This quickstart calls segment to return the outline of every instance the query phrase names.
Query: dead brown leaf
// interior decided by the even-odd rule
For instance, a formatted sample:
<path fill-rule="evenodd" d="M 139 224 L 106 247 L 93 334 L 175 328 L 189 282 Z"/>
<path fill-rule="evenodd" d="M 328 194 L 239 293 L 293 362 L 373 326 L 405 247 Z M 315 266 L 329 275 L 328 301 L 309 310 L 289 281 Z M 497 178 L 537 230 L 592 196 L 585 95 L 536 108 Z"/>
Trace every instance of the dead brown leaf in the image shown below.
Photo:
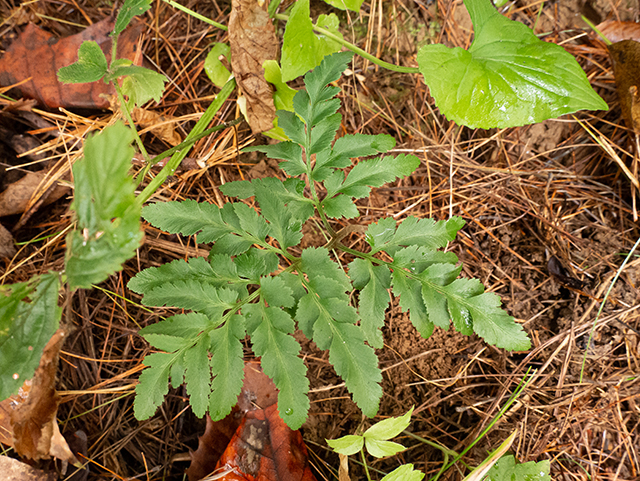
<path fill-rule="evenodd" d="M 58 478 L 57 474 L 53 472 L 47 473 L 39 469 L 34 468 L 18 460 L 4 456 L 0 456 L 0 471 L 3 481 L 54 481 Z"/>
<path fill-rule="evenodd" d="M 624 119 L 628 127 L 636 133 L 640 133 L 640 104 L 638 96 L 638 91 L 640 84 L 640 43 L 633 40 L 624 40 L 608 46 L 609 53 L 613 63 L 616 86 Z"/>
<path fill-rule="evenodd" d="M 40 172 L 30 172 L 16 182 L 10 185 L 4 191 L 0 193 L 0 217 L 17 214 L 24 212 L 40 198 L 44 194 L 44 201 L 39 205 L 47 205 L 54 202 L 69 192 L 70 188 L 58 182 L 51 186 L 47 187 L 44 173 Z"/>
<path fill-rule="evenodd" d="M 78 49 L 83 41 L 96 40 L 109 60 L 111 55 L 111 39 L 108 34 L 113 30 L 115 18 L 109 17 L 88 27 L 80 33 L 59 40 L 30 22 L 8 49 L 0 61 L 0 86 L 10 86 L 28 80 L 17 87 L 25 97 L 36 99 L 42 106 L 52 107 L 103 109 L 110 107 L 108 97 L 116 94 L 110 86 L 101 81 L 84 84 L 62 84 L 58 82 L 56 74 L 57 70 L 76 61 Z M 142 30 L 142 23 L 134 22 L 120 36 L 118 42 L 118 57 L 134 61 L 136 56 L 137 40 Z"/>
<path fill-rule="evenodd" d="M 140 108 L 133 109 L 132 116 L 133 120 L 137 123 L 140 128 L 147 129 L 157 137 L 172 146 L 178 146 L 182 141 L 182 137 L 175 131 L 175 123 L 172 117 L 163 115 L 151 110 Z"/>
<path fill-rule="evenodd" d="M 625 22 L 610 20 L 606 20 L 595 27 L 600 31 L 600 33 L 603 35 L 610 41 L 614 43 L 624 40 L 631 40 L 640 41 L 640 24 L 633 22 Z"/>
<path fill-rule="evenodd" d="M 52 337 L 45 347 L 40 362 L 33 379 L 29 393 L 25 401 L 16 405 L 10 404 L 11 408 L 10 421 L 12 433 L 12 444 L 18 454 L 33 460 L 46 459 L 54 457 L 76 465 L 80 464 L 69 448 L 66 441 L 59 431 L 56 415 L 60 398 L 55 389 L 55 381 L 59 354 L 66 333 L 60 328 Z"/>
<path fill-rule="evenodd" d="M 273 99 L 273 92 L 271 87 L 264 77 L 264 70 L 262 66 L 266 60 L 276 60 L 278 51 L 278 43 L 273 24 L 267 13 L 268 2 L 263 2 L 262 6 L 254 0 L 233 0 L 229 24 L 229 36 L 231 52 L 231 64 L 234 76 L 246 100 L 246 106 L 248 121 L 254 134 L 272 129 L 276 111 Z"/>
<path fill-rule="evenodd" d="M 14 240 L 10 232 L 0 223 L 0 257 L 12 258 L 17 252 L 14 244 Z"/>

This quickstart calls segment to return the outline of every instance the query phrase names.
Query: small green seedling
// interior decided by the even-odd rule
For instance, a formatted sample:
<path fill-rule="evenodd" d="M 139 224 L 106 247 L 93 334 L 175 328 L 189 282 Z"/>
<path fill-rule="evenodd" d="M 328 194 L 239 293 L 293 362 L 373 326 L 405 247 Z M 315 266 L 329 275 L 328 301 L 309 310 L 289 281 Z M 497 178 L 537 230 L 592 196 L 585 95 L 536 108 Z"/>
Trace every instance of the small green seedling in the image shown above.
<path fill-rule="evenodd" d="M 364 451 L 377 458 L 392 456 L 407 449 L 402 445 L 389 440 L 396 437 L 410 425 L 410 418 L 413 411 L 413 406 L 407 413 L 399 417 L 393 417 L 380 421 L 369 428 L 361 435 L 349 435 L 331 440 L 326 440 L 329 446 L 337 453 L 348 456 L 361 453 L 364 468 L 368 480 L 372 481 L 367 465 Z M 424 473 L 415 470 L 412 464 L 404 464 L 382 478 L 382 481 L 421 481 L 424 477 Z"/>

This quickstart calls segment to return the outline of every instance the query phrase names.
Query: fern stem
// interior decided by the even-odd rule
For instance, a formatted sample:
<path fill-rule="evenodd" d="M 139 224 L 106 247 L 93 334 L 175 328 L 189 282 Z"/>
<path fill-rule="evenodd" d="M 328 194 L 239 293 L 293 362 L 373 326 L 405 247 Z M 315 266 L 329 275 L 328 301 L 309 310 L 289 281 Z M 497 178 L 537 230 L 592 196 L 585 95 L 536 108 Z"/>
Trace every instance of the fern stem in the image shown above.
<path fill-rule="evenodd" d="M 364 50 L 323 28 L 313 25 L 313 29 L 317 32 L 341 44 L 341 45 L 375 64 L 392 71 L 404 73 L 420 73 L 419 69 L 415 67 L 408 67 L 400 66 L 386 62 L 370 54 Z M 289 20 L 289 16 L 282 14 L 276 14 L 272 17 L 279 20 L 287 21 Z"/>
<path fill-rule="evenodd" d="M 190 151 L 191 145 L 183 150 L 175 152 L 167 163 L 159 173 L 145 188 L 137 197 L 134 205 L 142 206 L 155 192 L 164 182 L 169 175 L 173 175 L 178 166 Z M 235 89 L 236 83 L 234 79 L 230 79 L 224 86 L 191 131 L 186 137 L 185 142 L 189 141 L 204 131 L 206 126 L 211 122 L 224 103 Z"/>
<path fill-rule="evenodd" d="M 362 460 L 366 476 L 368 480 L 369 481 L 371 481 L 371 477 L 369 471 L 366 461 L 364 451 L 364 449 L 361 449 L 360 453 L 361 453 Z"/>

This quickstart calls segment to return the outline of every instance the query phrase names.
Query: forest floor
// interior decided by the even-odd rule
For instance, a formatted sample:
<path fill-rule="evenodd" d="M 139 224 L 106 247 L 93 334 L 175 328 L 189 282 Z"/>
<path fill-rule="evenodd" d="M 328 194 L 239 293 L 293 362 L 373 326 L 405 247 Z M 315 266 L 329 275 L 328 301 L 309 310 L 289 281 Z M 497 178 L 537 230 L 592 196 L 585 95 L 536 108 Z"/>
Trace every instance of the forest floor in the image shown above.
<path fill-rule="evenodd" d="M 511 450 L 521 462 L 550 460 L 552 479 L 631 480 L 640 478 L 640 258 L 636 252 L 609 288 L 640 233 L 633 216 L 634 202 L 631 184 L 607 150 L 593 140 L 586 127 L 595 130 L 628 165 L 634 148 L 620 112 L 608 51 L 579 18 L 582 13 L 596 23 L 606 19 L 637 20 L 637 1 L 546 1 L 526 0 L 508 3 L 508 16 L 533 28 L 544 40 L 560 44 L 578 59 L 595 89 L 610 104 L 609 112 L 583 112 L 531 126 L 490 131 L 460 128 L 440 115 L 421 76 L 388 72 L 356 56 L 349 75 L 340 79 L 344 133 L 391 134 L 397 141 L 395 152 L 414 153 L 423 163 L 412 177 L 375 191 L 359 203 L 359 223 L 368 224 L 385 215 L 448 218 L 452 213 L 467 221 L 450 249 L 464 262 L 463 276 L 479 278 L 487 289 L 500 295 L 507 311 L 523 325 L 534 346 L 529 352 L 511 353 L 486 345 L 480 338 L 437 329 L 431 338 L 422 340 L 396 302 L 387 313 L 383 348 L 379 353 L 384 393 L 378 418 L 402 414 L 415 405 L 410 431 L 460 452 L 480 435 L 524 378 L 530 382 L 514 405 L 464 458 L 475 466 L 515 430 L 519 432 Z M 140 298 L 125 287 L 129 279 L 143 268 L 208 252 L 190 239 L 168 236 L 145 224 L 145 242 L 134 259 L 97 289 L 67 293 L 62 321 L 71 331 L 61 354 L 58 387 L 63 400 L 58 415 L 63 433 L 85 432 L 92 479 L 182 479 L 205 423 L 190 412 L 184 387 L 172 390 L 155 417 L 139 423 L 133 416 L 133 389 L 150 346 L 136 333 L 167 310 L 150 311 L 139 304 Z M 359 15 L 340 12 L 319 1 L 312 2 L 312 15 L 338 12 L 346 39 L 386 61 L 415 67 L 417 47 L 433 41 L 467 48 L 472 38 L 471 23 L 461 1 L 366 0 Z M 160 114 L 182 139 L 216 93 L 202 68 L 210 43 L 225 41 L 226 34 L 159 1 L 144 16 L 143 52 L 171 81 L 161 103 L 149 109 Z M 244 122 L 199 141 L 180 171 L 159 189 L 153 200 L 193 199 L 221 204 L 227 200 L 217 187 L 226 181 L 280 174 L 275 165 L 258 154 L 238 151 L 255 139 Z M 339 458 L 328 450 L 324 439 L 355 433 L 363 418 L 328 362 L 327 355 L 308 342 L 302 346 L 311 386 L 311 413 L 302 430 L 318 479 L 335 479 Z M 25 224 L 18 214 L 0 219 L 19 243 L 54 234 L 45 240 L 23 244 L 14 258 L 0 265 L 1 282 L 18 282 L 63 265 L 70 198 L 66 196 L 34 213 Z M 23 14 L 2 25 L 2 49 L 6 49 L 28 20 L 62 38 L 112 13 L 112 7 L 101 1 L 56 2 L 44 0 L 22 6 Z M 88 126 L 106 126 L 113 112 L 54 112 L 47 119 L 65 133 L 54 138 L 43 132 L 32 136 L 48 146 L 47 161 L 0 176 L 0 192 L 25 170 L 39 170 L 68 160 Z M 410 462 L 431 477 L 441 468 L 442 452 L 418 441 L 404 440 L 412 448 L 398 456 L 371 464 L 373 469 L 387 472 L 401 462 Z M 228 21 L 229 2 L 186 0 L 186 7 L 224 24 Z M 214 122 L 229 122 L 240 115 L 233 95 Z M 143 137 L 150 154 L 167 149 L 167 144 L 149 131 Z M 2 166 L 27 163 L 7 146 L 2 146 Z M 21 134 L 35 128 L 1 117 L 2 127 Z M 364 243 L 359 233 L 342 241 L 350 247 Z M 324 242 L 308 227 L 307 245 Z M 9 16 L 14 6 L 2 1 L 3 19 Z M 444 479 L 462 479 L 454 468 Z"/>

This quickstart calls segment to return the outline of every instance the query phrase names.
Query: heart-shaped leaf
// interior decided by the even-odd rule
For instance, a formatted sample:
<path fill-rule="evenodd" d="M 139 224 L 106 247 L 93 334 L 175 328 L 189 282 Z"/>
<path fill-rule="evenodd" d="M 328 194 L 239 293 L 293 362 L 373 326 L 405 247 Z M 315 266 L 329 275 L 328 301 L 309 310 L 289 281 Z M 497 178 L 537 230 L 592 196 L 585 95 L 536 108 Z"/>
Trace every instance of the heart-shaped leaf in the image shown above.
<path fill-rule="evenodd" d="M 468 51 L 461 48 L 449 48 L 440 44 L 423 46 L 418 53 L 419 68 L 440 110 L 448 119 L 472 128 L 504 128 L 534 123 L 581 110 L 608 110 L 608 106 L 592 89 L 584 72 L 574 58 L 560 46 L 542 41 L 525 25 L 508 19 L 495 10 L 490 0 L 464 0 L 475 28 L 475 39 Z"/>

